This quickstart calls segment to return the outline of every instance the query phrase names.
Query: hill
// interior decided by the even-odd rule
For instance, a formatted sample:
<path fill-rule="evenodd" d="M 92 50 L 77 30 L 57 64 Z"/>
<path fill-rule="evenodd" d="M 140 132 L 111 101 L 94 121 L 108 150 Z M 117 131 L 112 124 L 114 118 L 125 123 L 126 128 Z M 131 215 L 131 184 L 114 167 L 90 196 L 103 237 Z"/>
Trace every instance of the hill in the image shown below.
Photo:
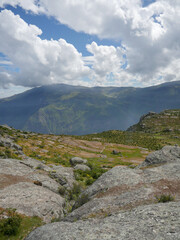
<path fill-rule="evenodd" d="M 130 126 L 136 123 L 141 116 L 147 112 L 152 111 L 159 112 L 165 109 L 174 109 L 180 107 L 180 81 L 146 88 L 116 87 L 97 87 L 91 88 L 65 85 L 61 84 L 36 88 L 30 90 L 18 95 L 8 98 L 0 100 L 0 124 L 7 124 L 18 129 L 19 129 L 43 133 L 60 134 L 70 134 L 79 135 L 99 132 L 111 129 L 125 130 Z"/>
<path fill-rule="evenodd" d="M 150 112 L 147 114 L 143 115 L 140 119 L 140 121 L 136 124 L 127 129 L 127 131 L 131 131 L 135 132 L 136 131 L 148 133 L 172 133 L 176 134 L 180 133 L 180 109 L 176 109 L 172 110 L 166 110 L 162 112 L 158 113 Z"/>

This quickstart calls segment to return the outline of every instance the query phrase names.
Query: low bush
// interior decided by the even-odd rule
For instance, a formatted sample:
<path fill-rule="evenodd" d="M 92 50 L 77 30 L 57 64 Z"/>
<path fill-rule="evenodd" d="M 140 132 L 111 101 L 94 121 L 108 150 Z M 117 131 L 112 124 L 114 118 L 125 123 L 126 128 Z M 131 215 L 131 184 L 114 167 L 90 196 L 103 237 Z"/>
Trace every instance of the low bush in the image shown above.
<path fill-rule="evenodd" d="M 77 199 L 81 192 L 81 185 L 76 183 L 74 183 L 72 189 L 68 191 L 68 196 L 69 200 L 77 200 Z"/>
<path fill-rule="evenodd" d="M 15 210 L 9 210 L 8 213 L 8 217 L 4 219 L 1 219 L 0 222 L 0 233 L 5 236 L 9 236 L 16 235 L 18 233 L 20 225 L 22 220 L 20 216 L 16 212 L 15 214 Z"/>
<path fill-rule="evenodd" d="M 81 206 L 89 201 L 89 199 L 88 194 L 82 194 L 77 200 L 75 204 L 72 209 L 73 210 Z"/>
<path fill-rule="evenodd" d="M 59 194 L 61 195 L 65 195 L 66 189 L 66 188 L 62 186 L 61 185 L 58 189 Z"/>
<path fill-rule="evenodd" d="M 162 194 L 160 197 L 156 197 L 158 202 L 161 203 L 169 202 L 170 201 L 174 201 L 174 197 L 169 194 L 169 195 Z"/>

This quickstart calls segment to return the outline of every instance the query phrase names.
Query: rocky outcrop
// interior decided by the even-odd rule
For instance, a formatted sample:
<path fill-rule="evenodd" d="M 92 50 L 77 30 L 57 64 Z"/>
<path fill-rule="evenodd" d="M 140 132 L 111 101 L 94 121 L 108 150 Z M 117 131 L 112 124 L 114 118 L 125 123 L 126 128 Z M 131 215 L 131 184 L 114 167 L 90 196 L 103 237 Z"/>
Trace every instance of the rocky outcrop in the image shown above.
<path fill-rule="evenodd" d="M 46 188 L 39 186 L 36 185 L 31 182 L 18 182 L 20 183 L 13 184 L 0 190 L 0 207 L 5 208 L 13 208 L 17 209 L 17 212 L 29 216 L 38 216 L 44 220 L 45 222 L 49 222 L 54 218 L 59 218 L 63 217 L 63 208 L 65 200 L 59 195 L 51 191 Z"/>
<path fill-rule="evenodd" d="M 126 167 L 118 166 L 105 173 L 81 194 L 80 198 L 75 205 L 76 209 L 62 220 L 61 222 L 44 226 L 35 230 L 28 236 L 27 240 L 34 240 L 35 238 L 41 240 L 46 239 L 50 239 L 54 240 L 59 239 L 121 239 L 127 240 L 134 239 L 165 239 L 169 240 L 173 239 L 178 240 L 180 232 L 179 226 L 180 222 L 180 173 L 179 146 L 171 147 L 164 147 L 161 151 L 156 151 L 153 156 L 157 155 L 159 160 L 158 165 L 153 165 L 149 168 L 137 168 L 133 169 Z M 174 202 L 164 203 L 158 203 L 159 196 L 171 196 Z M 83 204 L 79 208 L 78 201 Z M 165 161 L 160 160 L 164 157 Z"/>
<path fill-rule="evenodd" d="M 152 153 L 147 156 L 145 160 L 142 164 L 137 167 L 141 168 L 139 167 L 144 167 L 151 166 L 157 164 L 169 163 L 171 162 L 180 161 L 180 147 L 176 146 L 165 146 L 160 150 Z"/>
<path fill-rule="evenodd" d="M 161 239 L 166 240 L 179 240 L 180 232 L 180 211 L 176 211 L 180 208 L 180 202 L 171 202 L 173 203 L 151 205 L 145 206 L 141 206 L 129 211 L 123 211 L 115 215 L 109 216 L 105 218 L 100 220 L 96 219 L 92 219 L 87 221 L 77 221 L 72 223 L 64 222 L 55 223 L 46 225 L 39 228 L 33 231 L 26 239 L 27 240 L 71 240 L 75 239 L 82 240 L 95 240 L 99 239 L 103 240 L 107 239 L 126 240 L 138 239 L 145 240 L 157 240 Z"/>
<path fill-rule="evenodd" d="M 50 222 L 54 218 L 63 218 L 63 210 L 65 202 L 65 199 L 60 196 L 58 192 L 61 185 L 57 180 L 50 177 L 50 171 L 55 171 L 62 176 L 66 176 L 68 180 L 67 180 L 66 184 L 71 185 L 74 180 L 73 175 L 73 168 L 65 168 L 61 166 L 54 166 L 49 167 L 37 160 L 29 158 L 23 160 L 11 159 L 0 159 L 0 207 L 5 208 L 13 208 L 17 209 L 17 212 L 24 214 L 28 216 L 38 216 L 46 222 Z"/>

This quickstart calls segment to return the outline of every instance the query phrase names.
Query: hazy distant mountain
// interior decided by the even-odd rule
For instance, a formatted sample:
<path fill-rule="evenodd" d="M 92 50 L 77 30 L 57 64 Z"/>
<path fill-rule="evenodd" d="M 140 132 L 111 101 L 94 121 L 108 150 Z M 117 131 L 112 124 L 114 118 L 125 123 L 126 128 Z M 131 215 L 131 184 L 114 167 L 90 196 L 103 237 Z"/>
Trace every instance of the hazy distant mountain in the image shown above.
<path fill-rule="evenodd" d="M 12 97 L 0 100 L 0 124 L 7 124 L 16 128 L 26 130 L 44 133 L 65 134 L 84 134 L 105 131 L 103 130 L 116 129 L 125 130 L 131 125 L 137 122 L 142 115 L 150 111 L 160 112 L 165 109 L 171 109 L 180 108 L 180 81 L 176 82 L 167 83 L 156 86 L 145 88 L 121 87 L 98 87 L 90 88 L 60 84 L 49 86 L 44 86 L 32 89 L 21 94 L 16 95 Z"/>

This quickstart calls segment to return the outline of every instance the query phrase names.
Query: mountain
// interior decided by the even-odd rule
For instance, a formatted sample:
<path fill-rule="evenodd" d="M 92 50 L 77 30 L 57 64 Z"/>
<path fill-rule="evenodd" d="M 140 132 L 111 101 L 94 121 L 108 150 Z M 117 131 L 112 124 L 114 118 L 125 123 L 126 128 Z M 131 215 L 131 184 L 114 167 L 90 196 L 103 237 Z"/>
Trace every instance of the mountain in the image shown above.
<path fill-rule="evenodd" d="M 138 123 L 128 128 L 127 131 L 137 132 L 152 133 L 166 133 L 169 135 L 176 134 L 180 133 L 180 109 L 174 109 L 172 110 L 166 110 L 162 112 L 158 113 L 150 112 L 147 114 L 143 115 Z"/>
<path fill-rule="evenodd" d="M 89 88 L 85 87 L 60 84 L 35 88 L 18 95 L 0 100 L 0 124 L 7 124 L 19 129 L 43 133 L 62 134 L 74 134 L 78 135 L 99 132 L 111 129 L 115 129 L 124 130 L 139 121 L 140 116 L 150 111 L 160 112 L 166 109 L 171 109 L 180 108 L 180 81 L 179 81 L 146 88 L 120 87 L 99 87 Z"/>

